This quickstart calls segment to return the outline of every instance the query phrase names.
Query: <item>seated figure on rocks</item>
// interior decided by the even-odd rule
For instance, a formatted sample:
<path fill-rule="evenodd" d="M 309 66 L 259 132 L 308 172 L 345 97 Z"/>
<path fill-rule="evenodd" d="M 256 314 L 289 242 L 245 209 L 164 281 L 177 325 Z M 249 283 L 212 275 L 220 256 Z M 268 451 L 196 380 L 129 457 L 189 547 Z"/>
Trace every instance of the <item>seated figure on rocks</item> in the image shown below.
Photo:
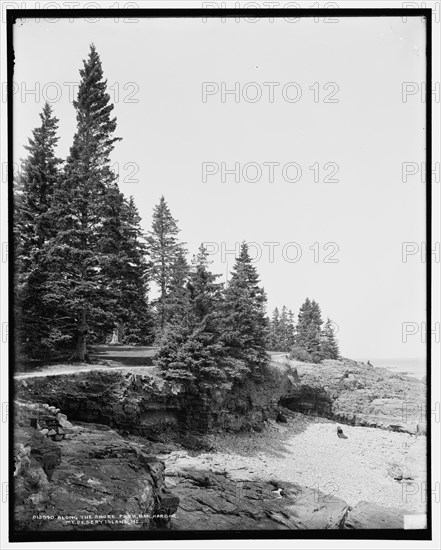
<path fill-rule="evenodd" d="M 347 439 L 347 436 L 345 436 L 341 427 L 337 427 L 337 434 L 339 438 L 343 439 Z"/>

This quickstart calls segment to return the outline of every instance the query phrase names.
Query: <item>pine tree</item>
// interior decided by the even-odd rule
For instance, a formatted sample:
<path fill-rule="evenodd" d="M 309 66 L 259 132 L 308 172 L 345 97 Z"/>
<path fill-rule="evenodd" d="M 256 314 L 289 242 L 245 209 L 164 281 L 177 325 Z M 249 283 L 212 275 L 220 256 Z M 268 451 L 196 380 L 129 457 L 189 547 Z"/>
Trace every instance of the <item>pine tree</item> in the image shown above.
<path fill-rule="evenodd" d="M 280 315 L 277 306 L 273 311 L 273 313 L 270 322 L 270 339 L 269 348 L 273 351 L 279 351 L 280 322 Z"/>
<path fill-rule="evenodd" d="M 280 319 L 280 326 L 279 347 L 279 351 L 289 351 L 289 342 L 290 338 L 289 335 L 289 328 L 288 311 L 285 305 L 282 307 L 282 311 Z"/>
<path fill-rule="evenodd" d="M 240 254 L 236 259 L 229 283 L 225 291 L 224 312 L 223 320 L 224 326 L 224 340 L 230 356 L 243 361 L 253 374 L 258 375 L 268 360 L 266 351 L 267 329 L 265 311 L 266 297 L 264 291 L 259 285 L 259 277 L 249 255 L 247 243 L 242 243 Z"/>
<path fill-rule="evenodd" d="M 168 324 L 176 325 L 177 324 L 191 322 L 187 317 L 189 313 L 189 306 L 190 294 L 187 286 L 189 277 L 189 266 L 184 251 L 178 248 L 175 253 L 176 254 L 171 263 L 170 268 L 165 295 L 161 302 L 161 310 L 163 317 L 163 321 L 162 330 Z"/>
<path fill-rule="evenodd" d="M 222 302 L 221 285 L 215 282 L 217 277 L 209 269 L 208 254 L 202 245 L 197 256 L 193 259 L 190 271 L 187 278 L 185 299 L 181 301 L 174 315 L 165 327 L 160 340 L 157 356 L 158 365 L 165 371 L 165 376 L 169 379 L 185 383 L 188 390 L 195 392 L 200 399 L 214 384 L 230 388 L 234 381 L 243 377 L 248 370 L 242 361 L 228 356 L 227 350 L 222 337 Z"/>
<path fill-rule="evenodd" d="M 313 362 L 320 362 L 322 358 L 321 351 L 321 333 L 323 321 L 321 317 L 321 312 L 320 308 L 318 304 L 315 300 L 311 300 L 311 321 L 308 330 L 308 338 L 307 351 L 311 354 Z"/>
<path fill-rule="evenodd" d="M 74 329 L 75 347 L 71 359 L 81 361 L 87 360 L 87 336 L 94 327 L 108 324 L 117 301 L 108 275 L 109 256 L 113 253 L 103 251 L 103 244 L 109 225 L 109 202 L 113 208 L 118 201 L 115 176 L 110 167 L 110 155 L 118 138 L 113 137 L 116 127 L 116 119 L 110 116 L 114 107 L 107 92 L 100 59 L 95 47 L 91 45 L 89 56 L 80 72 L 81 78 L 77 99 L 73 104 L 76 111 L 77 127 L 70 153 L 65 165 L 64 176 L 55 193 L 51 215 L 57 222 L 57 233 L 48 244 L 46 252 L 48 267 L 51 271 L 46 298 L 48 306 L 58 310 L 54 328 L 58 329 L 58 318 L 67 317 L 65 325 L 59 330 Z"/>
<path fill-rule="evenodd" d="M 128 285 L 128 293 L 129 303 L 125 306 L 126 320 L 125 341 L 134 344 L 151 344 L 154 336 L 153 315 L 148 301 L 149 283 L 148 279 L 147 246 L 141 228 L 141 219 L 133 197 L 129 197 L 124 220 L 127 247 L 128 265 L 126 278 Z"/>
<path fill-rule="evenodd" d="M 337 360 L 340 356 L 338 343 L 335 334 L 332 322 L 328 317 L 323 329 L 322 333 L 321 344 L 321 354 L 323 359 L 333 359 Z"/>
<path fill-rule="evenodd" d="M 301 306 L 299 311 L 295 337 L 295 345 L 301 348 L 306 349 L 307 341 L 307 332 L 311 317 L 311 303 L 308 297 L 305 301 Z"/>
<path fill-rule="evenodd" d="M 153 321 L 148 302 L 148 287 L 146 253 L 146 247 L 140 226 L 140 217 L 133 198 L 126 200 L 115 184 L 109 189 L 108 196 L 106 218 L 104 225 L 104 234 L 101 251 L 103 252 L 106 262 L 103 268 L 105 275 L 109 282 L 109 288 L 115 300 L 104 334 L 109 332 L 112 323 L 115 325 L 113 343 L 133 343 L 142 344 L 151 343 L 153 332 Z"/>
<path fill-rule="evenodd" d="M 268 345 L 271 350 L 276 351 L 289 352 L 294 344 L 294 333 L 295 329 L 294 324 L 294 319 L 292 311 L 283 306 L 281 315 L 277 307 L 274 309 L 272 317 L 269 323 L 269 333 L 270 335 Z"/>
<path fill-rule="evenodd" d="M 170 290 L 170 283 L 173 270 L 176 270 L 177 265 L 180 261 L 182 268 L 182 257 L 185 252 L 183 244 L 179 242 L 177 236 L 179 232 L 177 222 L 172 216 L 169 208 L 163 196 L 162 196 L 159 203 L 154 209 L 152 227 L 147 239 L 150 258 L 150 274 L 151 280 L 155 282 L 159 289 L 160 295 L 156 303 L 159 331 L 163 330 L 167 320 L 167 316 L 166 312 L 167 308 L 166 300 L 167 294 Z"/>
<path fill-rule="evenodd" d="M 323 322 L 321 318 L 321 312 L 318 303 L 313 300 L 311 301 L 307 298 L 301 307 L 299 312 L 298 321 L 296 328 L 295 341 L 295 346 L 308 354 L 313 362 L 319 362 L 321 359 L 320 351 L 321 339 L 321 326 Z"/>
<path fill-rule="evenodd" d="M 212 273 L 209 268 L 210 263 L 208 259 L 208 253 L 204 245 L 201 245 L 196 256 L 193 257 L 188 285 L 188 288 L 193 305 L 193 311 L 197 321 L 202 321 L 207 315 L 211 314 L 219 308 L 222 300 L 222 284 L 216 283 L 216 279 L 220 276 Z"/>
<path fill-rule="evenodd" d="M 290 351 L 295 341 L 295 328 L 294 315 L 291 309 L 288 311 L 287 322 L 287 342 L 286 349 L 283 351 Z"/>
<path fill-rule="evenodd" d="M 50 105 L 46 103 L 40 116 L 41 125 L 34 130 L 27 146 L 28 155 L 23 164 L 23 170 L 17 183 L 14 198 L 14 240 L 16 248 L 16 279 L 15 283 L 17 311 L 18 341 L 19 349 L 29 356 L 44 355 L 53 349 L 49 337 L 51 328 L 51 313 L 44 303 L 44 288 L 48 277 L 43 261 L 43 251 L 48 240 L 53 236 L 55 229 L 55 222 L 49 214 L 55 189 L 60 175 L 61 160 L 56 157 L 55 150 L 58 140 L 58 119 L 54 116 Z"/>

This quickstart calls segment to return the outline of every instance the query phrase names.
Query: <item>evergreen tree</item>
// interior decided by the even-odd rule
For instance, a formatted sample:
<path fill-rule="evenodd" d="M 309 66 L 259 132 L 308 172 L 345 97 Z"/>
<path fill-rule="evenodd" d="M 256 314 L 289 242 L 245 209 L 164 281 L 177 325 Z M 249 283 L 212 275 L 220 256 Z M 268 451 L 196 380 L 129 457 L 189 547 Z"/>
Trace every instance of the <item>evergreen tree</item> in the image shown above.
<path fill-rule="evenodd" d="M 189 277 L 189 266 L 184 251 L 178 248 L 170 266 L 165 296 L 161 302 L 161 310 L 163 317 L 163 329 L 167 324 L 186 323 L 190 321 L 185 318 L 189 315 L 189 307 L 190 294 L 187 286 Z"/>
<path fill-rule="evenodd" d="M 269 349 L 273 351 L 278 351 L 279 349 L 280 322 L 280 314 L 278 308 L 276 307 L 273 312 L 270 322 L 270 330 L 269 332 L 270 336 Z"/>
<path fill-rule="evenodd" d="M 311 317 L 311 301 L 307 297 L 305 301 L 301 306 L 299 311 L 295 337 L 295 345 L 301 348 L 306 349 L 307 341 L 307 332 Z"/>
<path fill-rule="evenodd" d="M 105 333 L 109 333 L 109 329 L 114 323 L 114 332 L 113 343 L 133 343 L 144 344 L 151 343 L 153 334 L 153 322 L 147 298 L 148 288 L 146 253 L 146 245 L 143 239 L 140 224 L 141 219 L 132 196 L 127 201 L 114 184 L 109 190 L 108 194 L 107 209 L 101 249 L 104 255 L 105 264 L 103 268 L 109 283 L 109 289 L 115 298 L 115 303 L 109 316 Z"/>
<path fill-rule="evenodd" d="M 288 311 L 285 305 L 284 307 L 283 305 L 280 320 L 280 324 L 279 347 L 279 351 L 289 351 L 290 347 L 289 344 L 290 340 L 289 327 Z"/>
<path fill-rule="evenodd" d="M 270 336 L 268 345 L 271 350 L 276 351 L 289 352 L 294 344 L 294 320 L 292 311 L 283 306 L 281 315 L 277 307 L 274 309 L 272 317 L 269 323 L 269 332 Z"/>
<path fill-rule="evenodd" d="M 109 278 L 110 248 L 103 245 L 109 227 L 114 221 L 107 218 L 113 214 L 119 200 L 115 176 L 110 167 L 110 154 L 119 138 L 113 137 L 116 127 L 116 119 L 110 116 L 114 107 L 107 92 L 100 57 L 92 44 L 88 58 L 80 71 L 81 79 L 77 99 L 73 103 L 76 110 L 77 127 L 70 153 L 65 165 L 64 176 L 55 193 L 51 215 L 57 222 L 57 232 L 47 245 L 46 256 L 51 275 L 47 288 L 46 301 L 48 306 L 57 310 L 54 329 L 58 329 L 58 319 L 68 316 L 64 328 L 74 329 L 75 347 L 71 360 L 87 361 L 87 337 L 92 327 L 109 324 L 114 321 L 112 313 L 118 302 L 112 282 Z"/>
<path fill-rule="evenodd" d="M 295 327 L 294 316 L 293 312 L 290 310 L 288 311 L 287 320 L 287 342 L 286 349 L 283 351 L 290 351 L 290 350 L 294 344 L 295 340 Z"/>
<path fill-rule="evenodd" d="M 208 268 L 208 254 L 202 245 L 197 255 L 193 260 L 185 289 L 185 298 L 180 301 L 175 313 L 163 331 L 157 355 L 158 364 L 166 373 L 166 378 L 185 383 L 188 390 L 196 392 L 199 398 L 203 398 L 204 393 L 215 384 L 230 388 L 234 381 L 240 379 L 248 370 L 242 361 L 228 356 L 228 351 L 222 339 L 221 305 L 222 301 L 221 285 L 215 282 L 217 277 Z M 183 289 L 179 284 L 177 288 Z"/>
<path fill-rule="evenodd" d="M 141 219 L 133 198 L 130 196 L 126 209 L 126 216 L 124 217 L 128 260 L 128 272 L 126 278 L 128 285 L 128 294 L 129 302 L 125 307 L 126 318 L 125 341 L 134 344 L 151 344 L 154 336 L 154 328 L 152 312 L 148 301 L 149 283 L 148 279 L 147 246 L 141 228 Z"/>
<path fill-rule="evenodd" d="M 331 320 L 330 321 L 329 316 L 323 328 L 321 342 L 321 354 L 324 359 L 339 359 L 340 356 L 338 343 L 335 334 Z"/>
<path fill-rule="evenodd" d="M 188 288 L 193 305 L 193 311 L 197 321 L 198 322 L 202 321 L 205 317 L 219 309 L 222 299 L 222 284 L 216 283 L 216 279 L 220 276 L 212 273 L 209 268 L 210 263 L 208 259 L 208 253 L 204 245 L 201 245 L 196 256 L 193 257 L 188 285 Z"/>
<path fill-rule="evenodd" d="M 311 302 L 308 297 L 301 307 L 299 312 L 298 321 L 296 328 L 295 341 L 295 346 L 306 352 L 311 358 L 312 362 L 319 362 L 321 359 L 320 349 L 321 343 L 321 326 L 323 322 L 321 318 L 321 312 L 318 303 L 313 300 Z"/>
<path fill-rule="evenodd" d="M 159 287 L 160 296 L 156 302 L 156 306 L 158 317 L 158 324 L 160 332 L 164 329 L 167 319 L 167 306 L 166 301 L 167 293 L 169 293 L 172 274 L 180 263 L 180 268 L 184 268 L 182 259 L 185 252 L 183 244 L 179 242 L 177 236 L 179 232 L 177 222 L 172 216 L 169 208 L 163 196 L 162 196 L 159 203 L 154 209 L 152 227 L 147 239 L 150 258 L 150 277 Z"/>
<path fill-rule="evenodd" d="M 44 305 L 44 290 L 47 279 L 47 273 L 43 261 L 43 253 L 46 243 L 54 234 L 56 221 L 49 214 L 59 175 L 61 160 L 56 157 L 55 150 L 58 140 L 58 119 L 54 116 L 50 105 L 46 103 L 40 116 L 41 125 L 34 130 L 27 146 L 28 155 L 23 164 L 23 168 L 16 185 L 14 200 L 14 240 L 16 248 L 16 275 L 15 288 L 16 294 L 18 337 L 19 349 L 29 356 L 46 355 L 52 348 L 49 336 L 51 328 L 51 313 Z"/>
<path fill-rule="evenodd" d="M 231 357 L 243 361 L 253 374 L 259 375 L 259 371 L 267 364 L 266 342 L 267 338 L 267 328 L 265 312 L 266 297 L 264 291 L 259 285 L 259 277 L 249 255 L 247 243 L 242 243 L 240 254 L 236 259 L 229 283 L 225 292 L 223 323 L 224 324 L 223 335 L 225 344 Z"/>

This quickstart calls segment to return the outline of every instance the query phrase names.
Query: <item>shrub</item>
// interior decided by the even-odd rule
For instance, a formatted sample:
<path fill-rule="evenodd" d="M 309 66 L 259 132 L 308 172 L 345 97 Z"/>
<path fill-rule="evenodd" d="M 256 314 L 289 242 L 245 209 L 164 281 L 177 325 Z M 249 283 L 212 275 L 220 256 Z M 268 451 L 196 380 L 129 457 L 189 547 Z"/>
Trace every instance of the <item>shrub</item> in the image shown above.
<path fill-rule="evenodd" d="M 313 361 L 311 356 L 305 349 L 298 346 L 293 346 L 290 353 L 290 359 L 292 359 L 304 362 L 309 362 Z"/>
<path fill-rule="evenodd" d="M 322 362 L 323 358 L 322 354 L 319 352 L 314 352 L 311 354 L 309 354 L 307 351 L 308 355 L 310 355 L 312 362 L 317 364 Z"/>

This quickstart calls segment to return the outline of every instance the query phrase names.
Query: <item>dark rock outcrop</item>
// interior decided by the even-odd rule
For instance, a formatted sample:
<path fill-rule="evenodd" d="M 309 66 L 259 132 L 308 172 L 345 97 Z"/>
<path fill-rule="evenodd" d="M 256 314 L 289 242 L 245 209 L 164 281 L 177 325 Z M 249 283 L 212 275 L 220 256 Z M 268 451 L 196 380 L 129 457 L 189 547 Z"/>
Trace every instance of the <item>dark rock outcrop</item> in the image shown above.
<path fill-rule="evenodd" d="M 35 416 L 50 416 L 48 406 L 19 402 L 16 406 L 15 453 L 15 523 L 17 531 L 94 530 L 106 530 L 145 529 L 169 526 L 171 517 L 177 511 L 178 499 L 164 488 L 164 464 L 153 456 L 149 456 L 138 446 L 125 440 L 107 426 L 93 424 L 73 426 L 70 439 L 54 442 L 30 425 Z"/>
<path fill-rule="evenodd" d="M 192 395 L 184 391 L 181 385 L 164 380 L 152 370 L 129 369 L 123 370 L 102 368 L 88 371 L 70 372 L 46 376 L 31 376 L 17 380 L 17 395 L 24 399 L 47 403 L 64 411 L 71 420 L 104 424 L 116 429 L 123 434 L 134 433 L 154 439 L 167 440 L 167 437 L 176 439 L 177 434 L 186 437 L 189 432 L 208 432 L 216 429 L 239 430 L 249 429 L 262 430 L 265 420 L 276 418 L 280 397 L 289 395 L 296 384 L 291 369 L 268 369 L 262 381 L 237 384 L 231 391 L 213 386 L 206 395 Z"/>
<path fill-rule="evenodd" d="M 267 481 L 257 480 L 236 481 L 229 478 L 227 474 L 214 473 L 210 471 L 185 468 L 170 475 L 166 475 L 166 483 L 181 500 L 171 529 L 224 530 L 264 529 L 275 530 L 302 530 L 315 529 L 319 530 L 340 529 L 403 529 L 405 511 L 393 508 L 388 508 L 365 502 L 361 502 L 353 507 L 333 495 L 327 495 L 317 490 L 281 481 Z"/>
<path fill-rule="evenodd" d="M 238 530 L 250 529 L 254 530 L 267 529 L 273 530 L 294 529 L 341 529 L 349 507 L 343 500 L 336 498 L 331 499 L 323 493 L 294 484 L 274 481 L 235 481 L 224 475 L 203 470 L 185 469 L 165 479 L 173 485 L 173 491 L 180 499 L 180 504 L 173 522 L 173 529 L 208 529 L 223 530 L 227 529 Z"/>

